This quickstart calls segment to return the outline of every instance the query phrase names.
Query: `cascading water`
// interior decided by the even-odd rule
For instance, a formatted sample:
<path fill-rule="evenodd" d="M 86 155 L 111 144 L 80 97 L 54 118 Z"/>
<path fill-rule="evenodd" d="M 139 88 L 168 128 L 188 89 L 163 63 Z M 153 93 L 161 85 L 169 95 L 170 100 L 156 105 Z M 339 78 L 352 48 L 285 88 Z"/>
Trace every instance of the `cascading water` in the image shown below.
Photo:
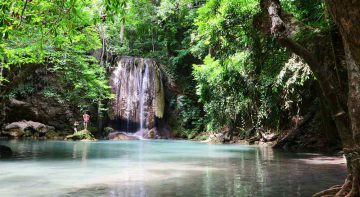
<path fill-rule="evenodd" d="M 145 105 L 145 101 L 144 97 L 148 88 L 148 81 L 149 75 L 148 66 L 145 61 L 145 70 L 144 74 L 142 78 L 142 83 L 140 97 L 140 132 L 143 132 L 144 126 L 144 108 L 146 107 Z"/>
<path fill-rule="evenodd" d="M 126 121 L 126 131 L 129 132 L 130 115 L 130 97 L 128 96 L 126 104 L 126 112 L 127 116 Z M 130 81 L 128 78 L 127 83 L 127 95 L 130 95 L 130 84 L 129 86 Z M 130 74 L 129 77 L 130 79 Z"/>
<path fill-rule="evenodd" d="M 151 59 L 147 59 L 130 57 L 123 57 L 118 62 L 111 75 L 110 82 L 113 92 L 116 96 L 114 100 L 111 103 L 111 107 L 109 111 L 110 124 L 115 129 L 122 132 L 132 133 L 136 133 L 140 136 L 145 136 L 151 131 L 156 134 L 156 122 L 163 117 L 164 107 L 164 91 L 160 69 L 155 61 Z"/>

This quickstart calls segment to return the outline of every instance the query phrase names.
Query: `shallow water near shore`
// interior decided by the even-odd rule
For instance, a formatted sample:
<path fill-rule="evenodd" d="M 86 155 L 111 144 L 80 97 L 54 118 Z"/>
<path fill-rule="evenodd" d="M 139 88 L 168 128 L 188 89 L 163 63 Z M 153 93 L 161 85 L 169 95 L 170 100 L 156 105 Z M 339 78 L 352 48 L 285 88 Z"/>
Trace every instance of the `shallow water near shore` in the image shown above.
<path fill-rule="evenodd" d="M 164 140 L 138 140 L 136 141 L 107 141 L 85 142 L 53 141 L 0 141 L 0 145 L 10 146 L 14 152 L 13 158 L 0 161 L 0 196 L 10 197 L 15 196 L 123 196 L 264 196 L 309 196 L 318 191 L 343 182 L 346 174 L 346 167 L 341 158 L 326 157 L 321 155 L 285 152 L 265 147 L 242 145 L 211 145 L 188 141 Z"/>

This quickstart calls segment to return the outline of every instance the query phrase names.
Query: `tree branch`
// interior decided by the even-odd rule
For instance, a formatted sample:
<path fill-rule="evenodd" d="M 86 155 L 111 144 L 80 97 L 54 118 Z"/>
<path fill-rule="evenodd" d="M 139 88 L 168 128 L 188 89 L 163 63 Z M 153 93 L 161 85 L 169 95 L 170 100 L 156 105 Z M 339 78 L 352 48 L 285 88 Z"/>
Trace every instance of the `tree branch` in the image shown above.
<path fill-rule="evenodd" d="M 22 10 L 20 18 L 19 27 L 21 25 L 24 13 L 29 0 L 25 0 L 25 3 L 22 9 Z"/>
<path fill-rule="evenodd" d="M 291 20 L 290 16 L 282 11 L 281 5 L 279 0 L 261 0 L 260 3 L 261 9 L 261 13 L 254 17 L 254 25 L 257 29 L 266 34 L 271 35 L 278 40 L 279 43 L 284 47 L 288 49 L 297 55 L 304 59 L 304 60 L 309 66 L 314 68 L 318 67 L 319 63 L 315 56 L 307 49 L 299 43 L 294 40 L 290 37 L 292 24 L 291 25 Z"/>
<path fill-rule="evenodd" d="M 318 60 L 315 57 L 310 51 L 300 44 L 292 39 L 288 38 L 278 38 L 278 42 L 283 46 L 287 48 L 297 55 L 301 57 L 310 67 L 316 68 L 319 64 Z"/>

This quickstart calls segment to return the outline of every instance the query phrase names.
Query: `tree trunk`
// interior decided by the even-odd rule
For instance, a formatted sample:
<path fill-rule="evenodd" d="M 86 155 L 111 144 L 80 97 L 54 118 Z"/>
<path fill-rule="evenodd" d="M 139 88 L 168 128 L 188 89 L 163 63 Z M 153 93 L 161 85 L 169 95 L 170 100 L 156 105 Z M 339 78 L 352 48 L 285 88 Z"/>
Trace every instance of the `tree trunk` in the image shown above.
<path fill-rule="evenodd" d="M 352 189 L 348 196 L 360 196 L 360 155 L 359 157 L 360 151 L 360 92 L 360 68 L 352 57 L 349 46 L 345 43 L 346 64 L 347 63 L 349 91 L 348 98 L 348 105 L 351 123 L 351 127 L 355 145 L 352 149 L 346 150 L 349 158 L 351 159 L 351 167 L 350 172 L 352 175 Z"/>
<path fill-rule="evenodd" d="M 360 123 L 360 108 L 359 104 L 360 92 L 360 80 L 359 64 L 356 64 L 357 60 L 360 60 L 360 49 L 359 51 L 360 39 L 354 35 L 360 35 L 360 28 L 358 20 L 360 19 L 360 5 L 355 6 L 352 4 L 359 4 L 359 1 L 354 0 L 350 2 L 350 0 L 345 1 L 337 0 L 326 0 L 335 19 L 339 24 L 342 35 L 346 46 L 349 41 L 355 42 L 348 45 L 348 50 L 345 49 L 349 82 L 349 87 L 348 106 L 344 105 L 344 99 L 346 96 L 340 89 L 341 85 L 338 79 L 327 65 L 317 59 L 314 54 L 321 53 L 321 48 L 312 53 L 299 43 L 291 39 L 291 33 L 295 24 L 291 21 L 291 16 L 283 11 L 279 0 L 260 0 L 261 12 L 254 18 L 254 26 L 265 34 L 269 34 L 278 40 L 280 44 L 302 58 L 308 65 L 318 80 L 319 84 L 331 111 L 338 132 L 341 139 L 344 151 L 346 156 L 348 167 L 349 177 L 352 177 L 351 183 L 352 187 L 351 192 L 346 196 L 359 196 L 359 185 L 360 167 L 359 163 Z M 351 30 L 351 26 L 355 26 L 359 31 L 355 30 Z M 338 10 L 345 6 L 345 11 Z M 341 17 L 342 13 L 347 16 Z M 345 187 L 351 184 L 344 184 Z M 356 52 L 356 56 L 352 55 Z M 351 9 L 349 5 L 353 6 Z"/>
<path fill-rule="evenodd" d="M 291 29 L 295 29 L 291 21 L 291 15 L 285 13 L 282 9 L 279 0 L 261 0 L 260 4 L 262 11 L 254 18 L 254 26 L 262 32 L 266 34 L 269 34 L 276 38 L 280 44 L 299 56 L 307 63 L 318 80 L 317 80 L 328 104 L 343 144 L 343 147 L 352 149 L 354 144 L 351 131 L 349 125 L 348 115 L 346 107 L 343 104 L 343 96 L 339 90 L 338 80 L 331 72 L 328 66 L 324 65 L 316 58 L 315 54 L 321 52 L 319 51 L 311 52 L 299 43 L 291 39 L 290 36 Z"/>
<path fill-rule="evenodd" d="M 348 44 L 349 50 L 355 62 L 358 67 L 360 66 L 360 12 L 360 0 L 325 0 L 326 5 L 338 27 L 340 28 L 341 34 L 345 42 Z"/>
<path fill-rule="evenodd" d="M 360 124 L 360 35 L 360 0 L 325 0 L 326 5 L 335 22 L 339 28 L 343 39 L 348 75 L 348 106 L 351 125 L 352 134 L 355 145 L 349 149 L 343 149 L 347 153 L 347 157 L 351 160 L 351 167 L 349 172 L 352 178 L 352 187 L 350 192 L 347 196 L 353 197 L 354 196 L 360 196 Z"/>
<path fill-rule="evenodd" d="M 121 19 L 120 35 L 120 43 L 122 44 L 124 39 L 125 33 L 125 17 Z"/>
<path fill-rule="evenodd" d="M 317 97 L 319 98 L 319 102 L 320 108 L 319 107 L 321 119 L 322 124 L 321 125 L 323 135 L 327 137 L 327 141 L 330 142 L 331 145 L 336 145 L 340 143 L 338 132 L 337 134 L 336 126 L 331 115 L 330 108 L 329 110 L 328 104 L 321 91 L 318 87 L 317 90 L 318 90 Z"/>

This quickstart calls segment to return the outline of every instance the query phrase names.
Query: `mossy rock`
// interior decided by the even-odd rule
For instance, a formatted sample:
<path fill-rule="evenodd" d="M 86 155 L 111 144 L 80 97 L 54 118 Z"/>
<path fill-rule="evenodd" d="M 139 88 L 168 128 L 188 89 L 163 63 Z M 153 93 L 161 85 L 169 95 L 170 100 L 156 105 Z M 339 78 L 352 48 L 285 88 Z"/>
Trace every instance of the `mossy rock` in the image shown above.
<path fill-rule="evenodd" d="M 111 132 L 112 133 L 116 131 L 111 127 L 105 127 L 104 130 L 104 136 L 108 136 Z"/>
<path fill-rule="evenodd" d="M 53 131 L 50 131 L 45 134 L 46 139 L 56 139 L 60 138 L 59 134 L 57 132 Z"/>
<path fill-rule="evenodd" d="M 71 140 L 78 141 L 76 140 L 87 141 L 92 141 L 96 140 L 92 133 L 87 130 L 81 130 L 83 131 L 79 131 L 71 135 L 66 136 L 65 139 L 66 140 Z"/>
<path fill-rule="evenodd" d="M 199 141 L 203 141 L 208 139 L 209 138 L 209 134 L 203 133 L 202 133 L 198 135 L 194 138 L 194 140 Z"/>

